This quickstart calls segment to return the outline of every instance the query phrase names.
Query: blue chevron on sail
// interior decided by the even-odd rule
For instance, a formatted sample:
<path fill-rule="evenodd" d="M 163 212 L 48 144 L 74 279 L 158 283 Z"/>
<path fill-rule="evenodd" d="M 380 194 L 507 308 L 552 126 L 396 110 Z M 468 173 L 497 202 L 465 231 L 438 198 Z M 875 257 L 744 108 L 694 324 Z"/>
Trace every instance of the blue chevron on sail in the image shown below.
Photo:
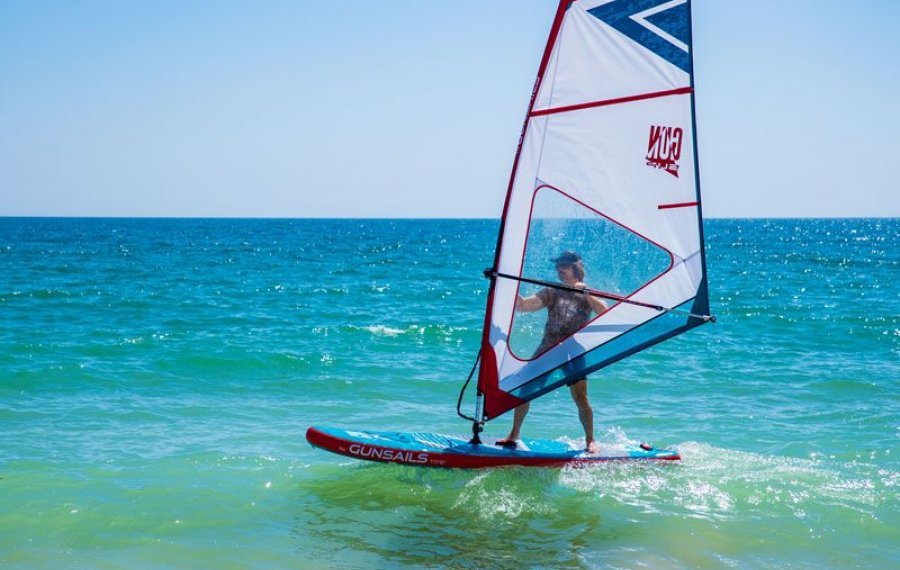
<path fill-rule="evenodd" d="M 691 73 L 689 14 L 688 0 L 614 0 L 586 11 L 642 46 L 686 72 Z"/>

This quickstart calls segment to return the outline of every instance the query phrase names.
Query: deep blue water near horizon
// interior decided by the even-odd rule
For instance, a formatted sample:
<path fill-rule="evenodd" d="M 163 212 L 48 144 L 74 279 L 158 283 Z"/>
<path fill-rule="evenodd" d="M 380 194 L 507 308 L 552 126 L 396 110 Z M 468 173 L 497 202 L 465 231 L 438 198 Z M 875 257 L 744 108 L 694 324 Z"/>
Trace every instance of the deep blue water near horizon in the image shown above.
<path fill-rule="evenodd" d="M 457 471 L 428 470 L 351 461 L 309 448 L 303 434 L 310 424 L 464 433 L 469 426 L 455 416 L 456 397 L 478 347 L 487 284 L 480 272 L 491 263 L 498 223 L 488 220 L 0 219 L 0 568 L 864 568 L 900 568 L 900 511 L 898 507 L 900 412 L 900 219 L 709 220 L 705 223 L 711 302 L 719 323 L 701 327 L 593 375 L 589 387 L 602 443 L 646 441 L 679 449 L 685 459 L 678 465 L 611 465 L 594 469 Z M 535 402 L 525 425 L 527 436 L 576 440 L 581 426 L 568 395 L 560 391 Z M 506 416 L 488 424 L 490 435 L 504 434 L 509 425 Z"/>

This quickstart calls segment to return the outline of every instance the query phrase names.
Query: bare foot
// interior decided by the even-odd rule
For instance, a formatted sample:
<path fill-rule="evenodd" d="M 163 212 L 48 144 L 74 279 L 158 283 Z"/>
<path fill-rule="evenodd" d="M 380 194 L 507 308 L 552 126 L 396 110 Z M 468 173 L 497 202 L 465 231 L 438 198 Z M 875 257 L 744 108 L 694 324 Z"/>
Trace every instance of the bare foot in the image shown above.
<path fill-rule="evenodd" d="M 596 453 L 599 451 L 599 447 L 595 441 L 588 441 L 590 442 L 586 442 L 586 448 L 587 452 L 592 453 Z"/>
<path fill-rule="evenodd" d="M 495 445 L 506 448 L 511 449 L 515 449 L 517 446 L 517 442 L 515 439 L 508 438 L 496 440 Z"/>

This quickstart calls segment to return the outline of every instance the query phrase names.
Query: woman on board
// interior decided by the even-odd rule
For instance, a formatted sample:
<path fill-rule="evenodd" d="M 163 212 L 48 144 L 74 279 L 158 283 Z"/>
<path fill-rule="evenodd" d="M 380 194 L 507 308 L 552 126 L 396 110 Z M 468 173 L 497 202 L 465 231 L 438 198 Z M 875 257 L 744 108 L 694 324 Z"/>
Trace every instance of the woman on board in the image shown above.
<path fill-rule="evenodd" d="M 516 311 L 531 312 L 547 308 L 547 320 L 542 339 L 534 354 L 536 356 L 563 341 L 574 334 L 592 319 L 593 312 L 599 315 L 609 310 L 606 303 L 597 297 L 577 292 L 546 287 L 529 297 L 517 296 L 515 307 Z M 579 417 L 584 429 L 586 451 L 593 453 L 598 451 L 593 429 L 593 412 L 588 400 L 586 377 L 581 377 L 569 384 L 570 393 L 578 409 Z M 582 289 L 587 287 L 584 282 L 585 272 L 581 258 L 576 252 L 566 251 L 554 260 L 558 277 L 567 286 Z M 527 402 L 515 408 L 512 428 L 507 438 L 497 441 L 497 445 L 514 448 L 520 435 L 521 426 L 531 404 Z"/>

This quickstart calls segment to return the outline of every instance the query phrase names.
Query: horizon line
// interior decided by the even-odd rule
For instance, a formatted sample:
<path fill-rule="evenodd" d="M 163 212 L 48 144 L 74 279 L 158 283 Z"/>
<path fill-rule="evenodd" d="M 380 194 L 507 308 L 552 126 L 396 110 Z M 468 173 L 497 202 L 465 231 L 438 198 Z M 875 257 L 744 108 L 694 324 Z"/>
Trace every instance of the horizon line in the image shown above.
<path fill-rule="evenodd" d="M 419 217 L 343 216 L 338 217 L 330 216 L 303 216 L 295 217 L 273 216 L 192 216 L 166 215 L 162 216 L 122 215 L 11 215 L 0 214 L 0 219 L 86 219 L 109 220 L 271 220 L 275 221 L 290 220 L 314 221 L 312 220 L 333 221 L 343 220 L 352 221 L 376 221 L 380 220 L 399 221 L 405 220 L 412 221 L 458 221 L 462 220 L 483 221 L 499 221 L 500 217 L 477 217 L 473 216 L 449 217 L 423 216 Z M 900 216 L 827 216 L 704 216 L 703 221 L 716 220 L 819 220 L 823 219 L 840 220 L 891 220 L 900 219 Z"/>

